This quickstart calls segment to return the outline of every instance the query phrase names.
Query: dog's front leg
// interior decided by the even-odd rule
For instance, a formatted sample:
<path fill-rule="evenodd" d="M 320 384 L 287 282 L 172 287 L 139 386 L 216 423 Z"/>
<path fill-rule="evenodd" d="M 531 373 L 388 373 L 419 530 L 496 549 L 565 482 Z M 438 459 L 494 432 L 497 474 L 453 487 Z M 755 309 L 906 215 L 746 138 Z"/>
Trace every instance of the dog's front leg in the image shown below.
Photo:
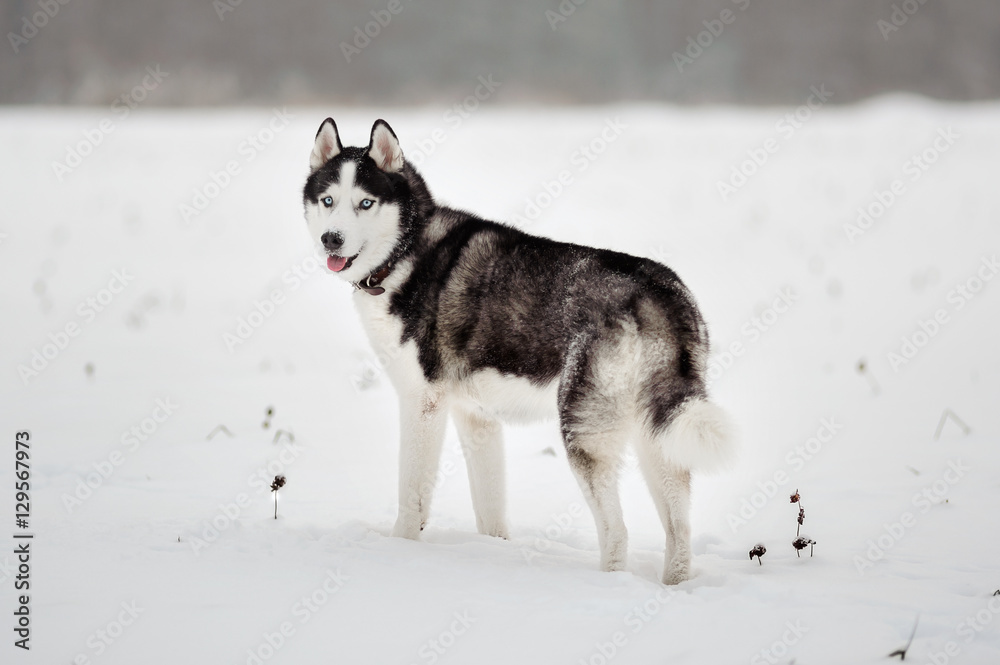
<path fill-rule="evenodd" d="M 501 426 L 499 421 L 465 409 L 454 408 L 451 412 L 460 439 L 468 470 L 470 486 L 478 531 L 483 534 L 509 539 L 506 515 L 505 462 Z"/>
<path fill-rule="evenodd" d="M 399 477 L 399 512 L 392 536 L 417 539 L 428 518 L 447 420 L 447 410 L 443 393 L 437 390 L 427 389 L 400 395 L 400 413 L 401 439 Z"/>

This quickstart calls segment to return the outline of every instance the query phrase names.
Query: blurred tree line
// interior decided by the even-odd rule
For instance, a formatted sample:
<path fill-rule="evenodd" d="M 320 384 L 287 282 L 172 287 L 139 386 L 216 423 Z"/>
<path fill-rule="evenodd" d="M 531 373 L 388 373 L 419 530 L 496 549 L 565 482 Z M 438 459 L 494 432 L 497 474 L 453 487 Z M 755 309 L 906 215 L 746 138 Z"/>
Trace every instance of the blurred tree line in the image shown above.
<path fill-rule="evenodd" d="M 170 77 L 146 103 L 168 105 L 291 104 L 428 104 L 469 95 L 479 76 L 491 74 L 502 83 L 506 103 L 601 103 L 628 99 L 688 103 L 802 103 L 812 85 L 827 85 L 838 104 L 889 92 L 911 92 L 944 99 L 969 100 L 1000 97 L 1000 2 L 996 0 L 471 0 L 336 0 L 170 0 L 4 0 L 1 11 L 6 42 L 0 65 L 0 103 L 109 104 L 141 81 L 145 68 L 158 63 Z"/>

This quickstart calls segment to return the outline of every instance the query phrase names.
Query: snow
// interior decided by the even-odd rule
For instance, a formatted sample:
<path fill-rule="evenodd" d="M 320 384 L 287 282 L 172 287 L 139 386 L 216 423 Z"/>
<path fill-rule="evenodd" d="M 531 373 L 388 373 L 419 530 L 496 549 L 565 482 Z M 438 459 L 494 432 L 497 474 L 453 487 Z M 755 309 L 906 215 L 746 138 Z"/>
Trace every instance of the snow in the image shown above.
<path fill-rule="evenodd" d="M 995 509 L 1000 501 L 1000 347 L 996 344 L 1000 293 L 990 263 L 1000 250 L 995 158 L 1000 148 L 1000 105 L 944 105 L 902 96 L 784 118 L 796 110 L 630 106 L 577 109 L 480 109 L 457 125 L 432 109 L 292 109 L 163 111 L 143 108 L 122 119 L 107 110 L 5 109 L 0 112 L 0 171 L 4 189 L 0 244 L 5 449 L 0 477 L 11 514 L 15 431 L 32 431 L 32 651 L 3 647 L 19 663 L 545 663 L 884 663 L 920 622 L 906 660 L 919 663 L 996 663 L 1000 655 L 1000 537 Z M 388 538 L 395 514 L 397 427 L 395 396 L 352 311 L 350 288 L 316 266 L 301 214 L 300 192 L 316 127 L 334 115 L 346 144 L 366 143 L 373 120 L 385 116 L 411 156 L 423 150 L 422 170 L 438 200 L 497 219 L 521 219 L 532 232 L 657 258 L 673 266 L 699 298 L 715 344 L 713 394 L 741 425 L 743 457 L 735 470 L 695 480 L 693 507 L 694 578 L 675 588 L 659 585 L 663 532 L 633 462 L 626 469 L 622 498 L 631 539 L 628 571 L 601 573 L 594 524 L 568 469 L 554 423 L 507 428 L 511 541 L 478 536 L 456 435 L 450 429 L 430 523 L 420 543 Z M 13 641 L 13 538 L 0 556 L 5 640 Z M 52 169 L 86 133 L 102 140 L 61 182 Z M 717 184 L 763 149 L 767 160 L 724 201 Z M 860 208 L 890 197 L 896 199 L 861 235 L 847 236 Z M 794 552 L 797 488 L 806 514 L 802 532 L 817 541 L 814 557 Z M 53 335 L 65 344 L 36 376 L 20 376 Z M 180 208 L 207 188 L 213 199 L 186 222 Z M 287 477 L 274 519 L 270 482 L 278 472 Z M 227 340 L 247 318 L 260 323 L 242 344 Z M 968 434 L 952 419 L 934 436 L 946 408 L 972 429 Z M 904 336 L 921 344 L 911 359 L 901 362 Z M 758 541 L 768 547 L 761 566 L 747 554 Z"/>

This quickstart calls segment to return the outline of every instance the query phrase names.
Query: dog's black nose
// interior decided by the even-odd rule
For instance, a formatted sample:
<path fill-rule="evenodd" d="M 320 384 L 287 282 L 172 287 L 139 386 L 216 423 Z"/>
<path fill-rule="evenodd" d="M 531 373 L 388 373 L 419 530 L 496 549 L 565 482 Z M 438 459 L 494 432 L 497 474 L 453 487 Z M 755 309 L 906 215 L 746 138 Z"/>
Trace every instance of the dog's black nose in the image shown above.
<path fill-rule="evenodd" d="M 340 233 L 326 232 L 321 237 L 321 241 L 326 249 L 331 252 L 339 250 L 344 245 L 344 239 Z"/>

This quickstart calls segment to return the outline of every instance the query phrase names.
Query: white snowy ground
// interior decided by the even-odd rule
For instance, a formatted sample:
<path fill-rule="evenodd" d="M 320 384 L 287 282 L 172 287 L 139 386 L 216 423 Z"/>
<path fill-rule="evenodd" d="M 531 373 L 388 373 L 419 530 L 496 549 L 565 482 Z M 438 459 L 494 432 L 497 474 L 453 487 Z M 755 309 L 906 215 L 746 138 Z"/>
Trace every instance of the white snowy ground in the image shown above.
<path fill-rule="evenodd" d="M 290 109 L 294 117 L 259 151 L 243 141 L 283 122 L 273 111 L 137 111 L 124 120 L 108 110 L 0 109 L 0 256 L 3 537 L 0 605 L 3 663 L 590 663 L 881 663 L 917 629 L 908 663 L 997 663 L 1000 655 L 1000 585 L 1000 283 L 976 284 L 977 272 L 1000 252 L 999 105 L 956 106 L 887 98 L 853 108 L 822 108 L 797 129 L 783 116 L 794 109 L 599 108 L 583 110 L 478 110 L 456 128 L 437 110 Z M 693 510 L 694 579 L 671 590 L 659 585 L 663 533 L 635 466 L 628 468 L 623 492 L 631 555 L 627 573 L 600 573 L 594 525 L 565 462 L 555 423 L 508 429 L 511 541 L 477 536 L 456 435 L 450 431 L 430 524 L 419 543 L 387 537 L 395 516 L 397 425 L 395 397 L 358 325 L 347 286 L 315 266 L 301 215 L 300 191 L 315 130 L 326 115 L 335 115 L 347 144 L 365 143 L 375 117 L 387 117 L 409 155 L 437 142 L 422 169 L 437 199 L 500 220 L 522 215 L 532 232 L 654 257 L 671 265 L 698 296 L 716 345 L 714 397 L 734 414 L 743 431 L 743 459 L 731 473 L 696 479 Z M 31 430 L 31 652 L 14 649 L 14 435 Z M 60 183 L 51 165 L 108 117 L 115 129 Z M 180 209 L 232 160 L 240 170 L 200 214 L 184 222 Z M 753 151 L 774 153 L 724 202 L 717 185 Z M 897 179 L 897 193 L 887 212 L 851 241 L 844 230 Z M 795 510 L 787 495 L 799 488 L 816 556 L 795 557 Z M 279 301 L 245 341 L 228 349 L 226 339 L 276 289 Z M 287 476 L 275 521 L 268 484 L 278 471 Z M 921 345 L 906 363 L 891 363 L 905 336 Z M 946 408 L 972 428 L 968 435 L 952 420 L 933 438 Z M 917 335 L 939 309 L 944 312 L 933 336 Z M 277 429 L 294 432 L 294 447 L 272 443 Z M 761 566 L 747 555 L 757 541 L 769 548 Z M 23 379 L 36 351 L 53 357 Z M 563 191 L 548 200 L 544 192 L 562 173 Z M 577 151 L 594 141 L 594 160 Z"/>

